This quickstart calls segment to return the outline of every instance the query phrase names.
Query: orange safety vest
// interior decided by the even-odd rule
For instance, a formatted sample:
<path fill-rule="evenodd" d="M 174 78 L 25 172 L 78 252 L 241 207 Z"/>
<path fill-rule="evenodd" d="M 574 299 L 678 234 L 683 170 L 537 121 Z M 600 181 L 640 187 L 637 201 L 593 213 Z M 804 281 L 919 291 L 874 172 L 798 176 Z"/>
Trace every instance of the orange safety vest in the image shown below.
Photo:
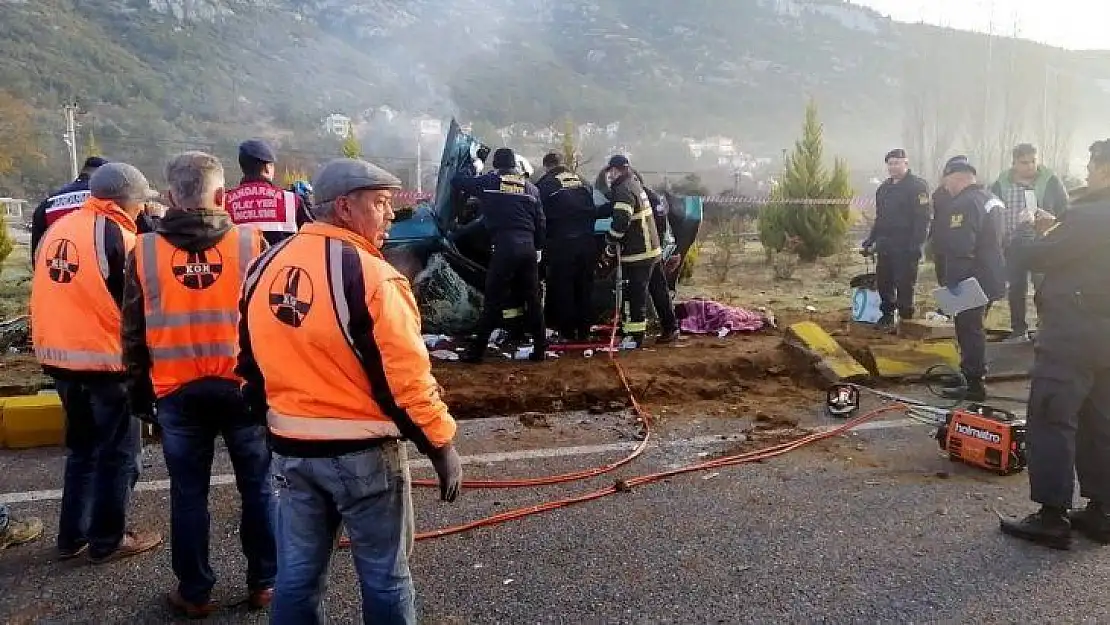
<path fill-rule="evenodd" d="M 246 324 L 254 359 L 264 379 L 269 428 L 276 436 L 298 440 L 359 440 L 402 436 L 398 422 L 417 427 L 434 447 L 448 443 L 455 433 L 455 423 L 439 396 L 426 347 L 421 337 L 419 312 L 407 280 L 382 258 L 380 252 L 363 237 L 329 224 L 318 222 L 305 225 L 300 232 L 276 247 L 256 264 L 244 286 Z M 351 327 L 351 309 L 361 307 L 372 317 L 368 350 L 357 350 Z M 353 247 L 359 258 L 362 277 L 343 275 L 343 246 Z M 367 300 L 349 302 L 343 285 L 361 278 Z"/>
<path fill-rule="evenodd" d="M 250 263 L 261 251 L 261 234 L 254 229 L 233 227 L 212 248 L 199 252 L 192 252 L 175 247 L 161 235 L 151 233 L 140 235 L 135 250 L 135 266 L 144 301 L 146 338 L 152 364 L 150 373 L 156 397 L 162 398 L 190 382 L 203 378 L 215 378 L 240 381 L 234 373 L 237 351 L 238 300 L 242 283 Z"/>
<path fill-rule="evenodd" d="M 135 222 L 115 204 L 108 200 L 89 198 L 80 210 L 70 213 L 50 227 L 40 243 L 35 259 L 30 303 L 33 345 L 36 356 L 41 365 L 76 371 L 122 372 L 121 310 L 107 288 L 109 269 L 105 240 L 109 220 L 118 224 L 123 240 L 125 255 L 134 248 L 137 228 Z"/>

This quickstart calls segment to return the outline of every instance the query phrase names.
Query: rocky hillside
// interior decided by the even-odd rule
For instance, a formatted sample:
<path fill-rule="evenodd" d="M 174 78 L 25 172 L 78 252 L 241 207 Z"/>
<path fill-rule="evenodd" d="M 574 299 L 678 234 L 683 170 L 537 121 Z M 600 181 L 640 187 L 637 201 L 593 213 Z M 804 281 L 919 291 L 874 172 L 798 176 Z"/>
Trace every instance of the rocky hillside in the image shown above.
<path fill-rule="evenodd" d="M 289 152 L 311 160 L 334 152 L 313 133 L 323 115 L 337 111 L 353 114 L 383 105 L 407 112 L 459 116 L 487 127 L 519 122 L 548 124 L 566 117 L 602 123 L 621 121 L 621 141 L 629 145 L 644 137 L 723 134 L 740 140 L 745 151 L 774 156 L 794 137 L 807 96 L 817 97 L 833 148 L 855 159 L 868 159 L 901 139 L 907 80 L 946 80 L 945 67 L 926 77 L 907 77 L 907 59 L 928 58 L 931 50 L 943 49 L 964 60 L 953 72 L 970 71 L 983 56 L 985 37 L 899 24 L 838 0 L 657 0 L 285 0 L 0 0 L 0 88 L 34 104 L 52 126 L 45 149 L 56 168 L 58 110 L 65 99 L 78 98 L 104 152 L 154 164 L 175 148 L 199 144 L 228 156 L 237 140 L 248 134 L 268 134 Z M 1082 63 L 1085 76 L 1106 66 L 1104 55 L 1080 57 L 1034 44 L 1021 44 L 1018 58 L 1039 76 L 1047 62 L 1071 71 Z M 1085 85 L 1082 100 L 1102 109 L 1098 85 Z"/>

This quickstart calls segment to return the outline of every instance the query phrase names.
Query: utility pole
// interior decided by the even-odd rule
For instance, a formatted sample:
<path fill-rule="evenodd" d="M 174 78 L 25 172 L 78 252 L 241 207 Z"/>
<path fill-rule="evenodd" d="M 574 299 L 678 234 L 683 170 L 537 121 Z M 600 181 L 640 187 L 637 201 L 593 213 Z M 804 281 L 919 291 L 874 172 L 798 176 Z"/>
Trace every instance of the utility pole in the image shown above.
<path fill-rule="evenodd" d="M 76 179 L 78 175 L 77 150 L 76 127 L 76 115 L 78 108 L 75 102 L 73 103 L 67 103 L 64 107 L 64 112 L 66 124 L 66 129 L 63 139 L 68 147 L 71 167 L 71 179 Z"/>
<path fill-rule="evenodd" d="M 418 195 L 422 194 L 422 146 L 423 134 L 422 129 L 418 128 L 416 146 L 416 191 Z"/>

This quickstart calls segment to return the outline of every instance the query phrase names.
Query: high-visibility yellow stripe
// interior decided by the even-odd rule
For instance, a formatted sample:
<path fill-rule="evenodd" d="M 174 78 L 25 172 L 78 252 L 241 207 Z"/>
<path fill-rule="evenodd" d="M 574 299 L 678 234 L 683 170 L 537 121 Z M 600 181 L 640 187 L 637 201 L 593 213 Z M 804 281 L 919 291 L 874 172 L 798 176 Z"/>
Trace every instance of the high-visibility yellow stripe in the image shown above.
<path fill-rule="evenodd" d="M 613 207 L 614 211 L 620 211 L 629 213 L 633 213 L 633 208 L 630 204 L 623 202 L 616 202 Z"/>
<path fill-rule="evenodd" d="M 647 328 L 647 321 L 642 321 L 640 322 L 626 322 L 622 323 L 622 328 L 625 332 L 634 333 L 639 333 L 646 332 Z"/>
<path fill-rule="evenodd" d="M 524 312 L 523 308 L 512 308 L 508 309 L 502 309 L 502 319 L 510 319 L 519 317 L 523 316 Z"/>
<path fill-rule="evenodd" d="M 287 416 L 271 410 L 267 413 L 267 423 L 270 431 L 279 436 L 302 440 L 365 440 L 383 438 L 400 438 L 400 431 L 393 422 L 373 419 L 349 419 Z"/>

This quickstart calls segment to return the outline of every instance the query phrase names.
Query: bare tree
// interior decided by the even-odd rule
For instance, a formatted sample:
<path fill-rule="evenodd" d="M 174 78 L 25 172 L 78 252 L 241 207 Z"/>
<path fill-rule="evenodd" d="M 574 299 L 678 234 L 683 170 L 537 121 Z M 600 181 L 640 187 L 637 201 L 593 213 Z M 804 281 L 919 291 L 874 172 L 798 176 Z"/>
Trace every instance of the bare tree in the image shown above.
<path fill-rule="evenodd" d="M 903 94 L 903 142 L 913 161 L 921 164 L 920 173 L 933 181 L 937 179 L 945 159 L 968 120 L 968 108 L 958 95 L 962 87 L 945 69 L 950 66 L 945 56 L 948 49 L 934 45 L 906 58 L 904 65 Z"/>

